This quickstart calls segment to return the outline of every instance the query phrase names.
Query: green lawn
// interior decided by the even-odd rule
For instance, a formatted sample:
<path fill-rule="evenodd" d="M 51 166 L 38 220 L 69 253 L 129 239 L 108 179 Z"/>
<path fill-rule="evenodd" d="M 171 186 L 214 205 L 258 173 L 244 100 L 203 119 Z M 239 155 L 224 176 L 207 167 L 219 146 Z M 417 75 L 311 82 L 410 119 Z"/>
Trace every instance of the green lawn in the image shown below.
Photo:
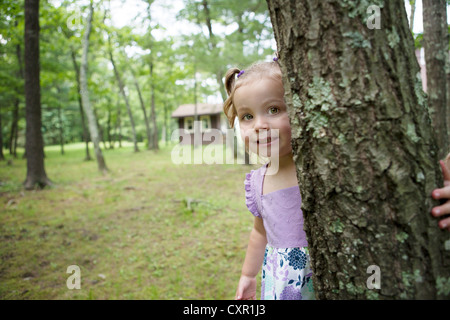
<path fill-rule="evenodd" d="M 104 176 L 99 173 L 95 161 L 85 162 L 83 144 L 65 146 L 65 155 L 61 155 L 59 147 L 53 146 L 45 148 L 45 163 L 47 174 L 56 186 L 42 190 L 24 191 L 21 185 L 26 175 L 26 161 L 20 158 L 0 162 L 0 240 L 0 299 L 233 299 L 238 282 L 253 218 L 246 208 L 243 183 L 246 172 L 258 166 L 234 165 L 174 165 L 171 160 L 172 147 L 163 147 L 159 152 L 145 151 L 134 153 L 131 146 L 103 151 L 110 173 Z M 69 265 L 78 265 L 81 270 L 81 289 L 68 290 L 66 282 L 70 274 L 66 273 Z"/>

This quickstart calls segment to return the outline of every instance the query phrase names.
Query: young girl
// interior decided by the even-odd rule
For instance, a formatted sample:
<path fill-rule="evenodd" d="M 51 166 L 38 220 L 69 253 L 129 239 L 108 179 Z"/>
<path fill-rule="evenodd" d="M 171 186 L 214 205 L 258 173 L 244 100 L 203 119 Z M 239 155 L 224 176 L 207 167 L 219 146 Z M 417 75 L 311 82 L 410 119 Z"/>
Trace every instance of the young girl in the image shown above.
<path fill-rule="evenodd" d="M 244 263 L 235 298 L 240 300 L 256 299 L 256 277 L 262 265 L 261 298 L 266 300 L 279 299 L 315 299 L 312 283 L 312 273 L 306 235 L 303 229 L 303 218 L 301 210 L 301 199 L 291 145 L 291 129 L 287 110 L 284 100 L 284 91 L 281 71 L 277 61 L 257 63 L 244 70 L 233 68 L 226 73 L 225 85 L 229 97 L 224 104 L 224 111 L 232 128 L 236 117 L 238 118 L 242 138 L 249 150 L 259 155 L 263 154 L 269 157 L 269 163 L 256 170 L 252 170 L 245 178 L 245 188 L 246 204 L 250 212 L 255 216 Z M 450 199 L 450 171 L 444 171 L 445 180 L 449 180 L 445 188 L 433 190 L 433 198 Z M 446 204 L 433 208 L 432 215 L 439 216 L 450 212 L 450 200 Z M 441 161 L 442 171 L 445 167 Z"/>

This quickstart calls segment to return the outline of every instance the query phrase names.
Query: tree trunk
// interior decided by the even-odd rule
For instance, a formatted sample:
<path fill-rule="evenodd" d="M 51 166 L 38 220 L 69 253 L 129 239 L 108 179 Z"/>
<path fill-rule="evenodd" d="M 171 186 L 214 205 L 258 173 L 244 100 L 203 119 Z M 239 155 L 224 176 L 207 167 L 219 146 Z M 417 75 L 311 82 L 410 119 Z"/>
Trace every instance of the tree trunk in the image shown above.
<path fill-rule="evenodd" d="M 202 0 L 202 4 L 205 17 L 205 22 L 208 30 L 209 38 L 209 42 L 208 44 L 211 51 L 218 55 L 218 52 L 215 52 L 217 47 L 217 45 L 215 37 L 212 28 L 211 16 L 209 8 L 209 5 L 207 0 Z M 216 73 L 215 71 L 216 80 L 219 86 L 219 91 L 224 102 L 227 98 L 227 93 L 226 93 L 224 84 L 222 79 L 224 72 L 219 64 L 217 67 Z"/>
<path fill-rule="evenodd" d="M 439 159 L 444 159 L 448 152 L 450 152 L 447 128 L 447 123 L 450 112 L 447 108 L 447 92 L 446 61 L 448 58 L 448 33 L 446 9 L 447 4 L 445 0 L 423 0 L 423 6 L 424 46 L 426 67 L 428 102 L 433 121 L 433 125 L 436 132 L 438 146 L 439 150 L 438 155 Z"/>
<path fill-rule="evenodd" d="M 115 132 L 114 136 L 116 141 L 118 138 L 119 144 L 119 148 L 123 147 L 122 146 L 121 139 L 122 141 L 121 126 L 121 112 L 120 103 L 121 102 L 117 101 L 117 115 L 115 125 Z"/>
<path fill-rule="evenodd" d="M 71 52 L 72 62 L 75 72 L 76 76 L 76 80 L 78 93 L 78 98 L 79 110 L 80 112 L 83 131 L 83 139 L 85 143 L 85 148 L 86 156 L 84 160 L 87 161 L 91 161 L 92 159 L 90 155 L 89 148 L 89 135 L 88 130 L 86 126 L 82 101 L 81 95 L 80 74 L 79 68 L 77 63 L 76 61 L 76 57 L 75 52 L 73 48 L 71 48 Z"/>
<path fill-rule="evenodd" d="M 51 184 L 46 174 L 44 164 L 44 144 L 41 129 L 41 112 L 40 89 L 40 75 L 39 52 L 39 0 L 25 0 L 25 89 L 26 111 L 26 144 L 25 144 L 27 159 L 27 175 L 24 183 L 25 189 L 33 189 L 36 185 L 41 188 Z"/>
<path fill-rule="evenodd" d="M 167 120 L 168 113 L 168 109 L 167 100 L 169 99 L 164 99 L 164 124 L 162 137 L 164 137 L 165 145 L 166 147 L 168 144 L 168 132 L 169 132 Z"/>
<path fill-rule="evenodd" d="M 132 128 L 132 132 L 134 147 L 134 152 L 139 152 L 139 147 L 138 149 L 136 134 L 135 125 L 129 101 L 124 89 L 124 85 L 121 78 L 118 70 L 114 61 L 112 51 L 111 45 L 109 42 L 109 50 L 110 60 L 113 66 L 115 76 L 118 83 L 120 92 L 122 95 L 125 101 L 127 110 L 129 116 L 131 128 Z M 110 42 L 110 40 L 108 37 L 108 41 Z"/>
<path fill-rule="evenodd" d="M 13 117 L 12 122 L 10 137 L 9 151 L 12 156 L 17 159 L 17 142 L 18 132 L 19 110 L 20 100 L 17 96 L 14 103 L 14 108 L 12 114 Z M 16 44 L 16 55 L 19 68 L 17 75 L 19 79 L 24 79 L 24 75 L 22 57 L 21 48 L 20 44 Z M 17 93 L 21 96 L 23 94 L 22 87 Z M 19 21 L 15 20 L 15 26 L 17 27 Z"/>
<path fill-rule="evenodd" d="M 14 156 L 15 158 L 17 157 L 16 150 L 16 139 L 18 132 L 19 109 L 19 107 L 20 101 L 18 97 L 16 97 L 14 101 L 14 108 L 12 112 L 12 122 L 10 134 L 9 151 L 10 155 Z"/>
<path fill-rule="evenodd" d="M 149 139 L 149 145 L 151 149 L 157 150 L 159 149 L 158 140 L 158 132 L 156 119 L 155 102 L 155 89 L 153 73 L 153 69 L 154 65 L 153 60 L 153 50 L 152 46 L 153 44 L 153 40 L 151 40 L 149 50 L 150 48 L 149 61 L 150 72 L 151 90 L 150 118 L 153 127 L 151 135 L 152 137 L 151 142 Z M 147 12 L 148 20 L 151 21 L 151 6 L 155 0 L 147 0 L 148 5 Z"/>
<path fill-rule="evenodd" d="M 83 107 L 88 121 L 88 125 L 92 143 L 93 141 L 94 149 L 95 153 L 99 170 L 103 173 L 108 171 L 100 146 L 99 136 L 97 124 L 95 115 L 89 100 L 89 94 L 87 82 L 88 62 L 89 39 L 92 27 L 93 11 L 93 5 L 91 0 L 90 6 L 85 33 L 83 39 L 83 48 L 81 65 L 80 72 L 80 79 L 81 91 L 80 91 L 82 102 Z"/>
<path fill-rule="evenodd" d="M 409 0 L 410 6 L 411 6 L 410 17 L 410 22 L 409 27 L 411 32 L 413 32 L 414 25 L 414 21 L 416 5 L 416 1 L 414 0 Z"/>
<path fill-rule="evenodd" d="M 2 122 L 1 107 L 0 110 L 0 161 L 5 159 L 3 152 L 3 137 Z"/>
<path fill-rule="evenodd" d="M 57 109 L 58 113 L 59 133 L 59 137 L 61 154 L 63 155 L 65 154 L 64 149 L 64 139 L 63 124 L 61 110 L 62 109 L 59 105 Z M 59 90 L 58 91 L 59 93 Z"/>
<path fill-rule="evenodd" d="M 111 117 L 112 113 L 111 108 L 111 102 L 109 96 L 107 98 L 108 103 L 107 108 L 107 125 L 106 123 L 107 138 L 109 145 L 109 149 L 114 149 L 114 146 L 112 142 L 111 127 Z"/>
<path fill-rule="evenodd" d="M 403 1 L 385 1 L 378 20 L 361 1 L 281 0 L 267 0 L 278 47 L 285 91 L 285 99 L 290 113 L 293 151 L 302 198 L 302 206 L 313 271 L 313 281 L 317 299 L 432 299 L 449 297 L 450 277 L 450 252 L 443 246 L 449 234 L 439 229 L 430 212 L 435 203 L 430 196 L 432 189 L 442 186 L 442 177 L 438 163 L 436 143 L 425 99 L 418 76 L 419 70 Z M 368 285 L 374 265 L 381 277 L 380 290 Z M 377 20 L 382 25 L 377 29 Z"/>
<path fill-rule="evenodd" d="M 150 150 L 152 145 L 152 138 L 150 126 L 146 111 L 144 102 L 142 96 L 139 84 L 133 71 L 132 70 L 132 74 L 135 86 L 138 93 L 138 95 L 141 106 L 143 112 L 146 129 L 147 141 L 147 149 Z"/>
<path fill-rule="evenodd" d="M 155 151 L 159 149 L 158 142 L 158 130 L 156 121 L 155 100 L 155 87 L 154 82 L 153 65 L 153 61 L 151 61 L 150 64 L 150 69 L 151 89 L 151 119 L 153 127 L 153 134 L 152 147 Z"/>

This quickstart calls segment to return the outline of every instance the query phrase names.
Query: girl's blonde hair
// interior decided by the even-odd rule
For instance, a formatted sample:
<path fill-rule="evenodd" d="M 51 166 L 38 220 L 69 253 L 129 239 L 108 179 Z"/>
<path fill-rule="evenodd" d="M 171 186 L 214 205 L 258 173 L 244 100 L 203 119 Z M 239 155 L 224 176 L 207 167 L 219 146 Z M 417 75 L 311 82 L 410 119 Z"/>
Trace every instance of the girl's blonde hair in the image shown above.
<path fill-rule="evenodd" d="M 223 105 L 224 112 L 229 122 L 231 128 L 233 128 L 235 119 L 237 115 L 237 112 L 233 101 L 235 92 L 238 88 L 243 86 L 251 81 L 261 79 L 265 77 L 268 77 L 281 82 L 282 78 L 281 70 L 277 61 L 271 62 L 258 62 L 245 69 L 241 70 L 238 68 L 230 68 L 225 75 L 225 86 L 228 96 Z"/>

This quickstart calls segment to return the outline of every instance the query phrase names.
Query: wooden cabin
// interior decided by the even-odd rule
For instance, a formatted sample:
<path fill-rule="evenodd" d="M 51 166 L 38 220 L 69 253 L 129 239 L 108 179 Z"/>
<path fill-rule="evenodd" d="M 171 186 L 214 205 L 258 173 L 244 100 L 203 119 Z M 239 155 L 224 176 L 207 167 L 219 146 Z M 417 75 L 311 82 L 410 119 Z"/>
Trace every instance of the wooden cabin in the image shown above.
<path fill-rule="evenodd" d="M 212 143 L 224 143 L 226 131 L 228 129 L 227 120 L 223 111 L 223 104 L 215 104 L 197 103 L 197 110 L 195 110 L 195 104 L 187 104 L 181 105 L 171 114 L 172 118 L 178 119 L 178 125 L 179 129 L 184 129 L 191 133 L 191 145 L 194 141 L 194 125 L 195 113 L 197 113 L 198 119 L 201 123 L 202 140 L 202 144 L 206 145 Z M 212 129 L 220 130 L 223 138 L 222 141 L 217 141 L 209 142 L 210 138 L 203 139 L 204 134 L 212 131 Z M 181 141 L 181 144 L 186 144 L 186 141 Z"/>

